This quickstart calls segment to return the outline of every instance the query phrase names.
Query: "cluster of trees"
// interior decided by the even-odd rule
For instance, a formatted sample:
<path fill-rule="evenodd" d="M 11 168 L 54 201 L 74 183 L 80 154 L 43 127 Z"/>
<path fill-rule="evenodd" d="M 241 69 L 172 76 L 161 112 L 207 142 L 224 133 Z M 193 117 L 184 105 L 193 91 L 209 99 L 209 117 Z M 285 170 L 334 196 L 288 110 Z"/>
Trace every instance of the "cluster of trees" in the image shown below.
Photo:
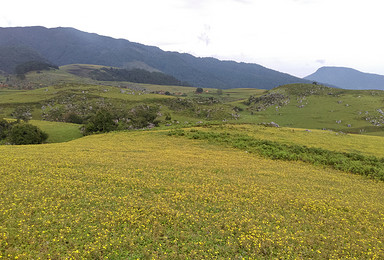
<path fill-rule="evenodd" d="M 14 122 L 8 122 L 7 120 L 1 119 L 0 122 L 0 143 L 7 143 L 15 145 L 36 144 L 40 144 L 46 141 L 48 135 L 37 127 L 33 125 L 23 122 L 16 121 Z"/>
<path fill-rule="evenodd" d="M 157 118 L 159 112 L 159 108 L 155 106 L 141 105 L 133 108 L 129 111 L 119 111 L 114 109 L 102 108 L 98 110 L 95 114 L 91 116 L 87 122 L 84 127 L 84 135 L 88 135 L 94 133 L 102 133 L 117 130 L 139 129 L 144 128 L 157 126 L 159 122 Z"/>
<path fill-rule="evenodd" d="M 24 78 L 26 73 L 33 71 L 38 71 L 54 69 L 60 69 L 56 66 L 45 62 L 37 61 L 29 61 L 24 63 L 23 63 L 16 66 L 15 71 L 15 75 L 16 73 L 19 78 Z"/>
<path fill-rule="evenodd" d="M 142 69 L 137 69 L 129 70 L 125 69 L 109 68 L 100 68 L 102 69 L 95 70 L 90 73 L 91 78 L 101 81 L 127 81 L 131 82 L 148 84 L 165 85 L 189 86 L 188 82 L 183 82 L 179 80 L 172 76 L 163 73 L 157 72 L 150 72 L 146 70 Z"/>
<path fill-rule="evenodd" d="M 157 126 L 159 122 L 158 122 L 157 118 L 160 110 L 158 105 L 138 105 L 134 107 L 130 107 L 122 103 L 117 103 L 113 104 L 108 102 L 102 102 L 99 100 L 87 100 L 89 101 L 76 103 L 72 102 L 68 104 L 58 104 L 54 106 L 49 105 L 43 106 L 43 120 L 61 122 L 80 124 L 84 125 L 83 132 L 86 136 L 93 133 L 102 133 L 117 130 L 140 129 L 146 128 L 152 126 Z M 12 115 L 17 119 L 20 118 L 27 118 L 30 113 L 26 109 L 19 108 L 14 111 Z"/>

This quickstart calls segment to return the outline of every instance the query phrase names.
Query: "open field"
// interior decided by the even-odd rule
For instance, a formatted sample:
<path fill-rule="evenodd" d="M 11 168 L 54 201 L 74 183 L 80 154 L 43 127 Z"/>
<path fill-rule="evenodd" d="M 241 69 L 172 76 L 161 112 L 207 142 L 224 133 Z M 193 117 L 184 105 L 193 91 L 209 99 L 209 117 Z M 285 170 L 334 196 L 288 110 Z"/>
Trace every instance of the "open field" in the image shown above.
<path fill-rule="evenodd" d="M 355 134 L 347 134 L 326 130 L 312 130 L 296 128 L 282 127 L 284 128 L 266 127 L 262 125 L 244 124 L 230 124 L 222 126 L 220 125 L 214 126 L 194 128 L 203 131 L 225 132 L 235 134 L 245 134 L 252 137 L 263 140 L 275 141 L 283 144 L 307 146 L 308 147 L 320 148 L 332 151 L 352 153 L 360 153 L 369 156 L 384 157 L 384 137 Z"/>
<path fill-rule="evenodd" d="M 56 143 L 67 142 L 72 140 L 77 139 L 83 136 L 80 130 L 81 125 L 69 123 L 55 122 L 36 120 L 30 120 L 29 123 L 38 127 L 43 131 L 47 133 L 48 137 L 47 142 L 50 143 Z"/>
<path fill-rule="evenodd" d="M 34 259 L 95 258 L 131 259 L 136 258 L 224 258 L 295 259 L 355 258 L 362 259 L 383 258 L 384 184 L 360 176 L 298 162 L 286 162 L 266 159 L 236 149 L 213 145 L 206 142 L 168 136 L 162 131 L 136 131 L 90 136 L 66 143 L 23 146 L 0 146 L 0 255 L 4 258 Z M 351 142 L 360 151 L 360 146 Z"/>

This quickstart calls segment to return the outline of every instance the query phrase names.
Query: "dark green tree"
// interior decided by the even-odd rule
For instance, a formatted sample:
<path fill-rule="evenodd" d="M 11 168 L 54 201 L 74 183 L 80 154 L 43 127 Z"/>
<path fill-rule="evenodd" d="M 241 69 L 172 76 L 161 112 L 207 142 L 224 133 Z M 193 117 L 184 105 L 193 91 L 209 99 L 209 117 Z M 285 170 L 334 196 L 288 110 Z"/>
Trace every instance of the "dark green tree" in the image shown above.
<path fill-rule="evenodd" d="M 195 92 L 198 94 L 204 93 L 203 92 L 203 88 L 199 87 L 198 87 Z"/>
<path fill-rule="evenodd" d="M 63 117 L 65 122 L 78 124 L 82 124 L 83 122 L 83 120 L 77 113 L 73 112 L 70 112 L 66 113 Z"/>
<path fill-rule="evenodd" d="M 170 121 L 172 119 L 170 113 L 166 113 L 165 115 L 165 119 L 166 121 Z"/>
<path fill-rule="evenodd" d="M 44 142 L 48 137 L 48 135 L 37 127 L 33 125 L 25 123 L 19 123 L 12 125 L 12 126 L 8 132 L 8 134 L 7 139 L 10 144 L 18 145 L 35 144 L 40 144 Z"/>
<path fill-rule="evenodd" d="M 1 119 L 0 122 L 0 140 L 2 140 L 6 138 L 9 130 L 11 127 L 11 123 L 4 119 Z"/>
<path fill-rule="evenodd" d="M 156 125 L 154 126 L 158 125 L 158 124 L 157 120 L 156 122 L 157 114 L 159 111 L 158 107 L 145 105 L 141 105 L 136 107 L 131 110 L 130 114 L 131 126 L 136 129 L 139 128 L 143 128 L 147 127 L 151 124 Z"/>
<path fill-rule="evenodd" d="M 113 116 L 109 110 L 105 109 L 100 109 L 95 115 L 90 118 L 84 129 L 84 134 L 87 135 L 93 133 L 102 133 L 109 132 L 117 129 L 117 125 L 114 120 Z"/>
<path fill-rule="evenodd" d="M 60 69 L 56 66 L 45 62 L 37 61 L 30 61 L 23 63 L 16 66 L 15 69 L 15 73 L 18 75 L 25 75 L 25 73 L 27 73 L 31 71 L 37 71 L 55 69 Z"/>

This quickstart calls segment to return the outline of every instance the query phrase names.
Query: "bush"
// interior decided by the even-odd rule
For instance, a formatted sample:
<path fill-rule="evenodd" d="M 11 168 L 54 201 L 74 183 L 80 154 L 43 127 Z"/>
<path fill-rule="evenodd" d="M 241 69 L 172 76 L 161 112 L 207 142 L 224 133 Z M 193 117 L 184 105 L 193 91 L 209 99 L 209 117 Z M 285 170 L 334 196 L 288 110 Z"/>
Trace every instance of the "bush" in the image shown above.
<path fill-rule="evenodd" d="M 84 132 L 85 135 L 93 133 L 102 133 L 109 132 L 117 129 L 117 125 L 114 121 L 111 112 L 105 109 L 100 109 L 95 115 L 90 118 L 89 122 L 85 125 Z"/>
<path fill-rule="evenodd" d="M 81 124 L 83 123 L 83 119 L 77 114 L 74 112 L 70 112 L 66 113 L 63 117 L 64 121 L 70 123 Z"/>
<path fill-rule="evenodd" d="M 12 126 L 8 132 L 8 134 L 7 138 L 10 144 L 18 145 L 35 144 L 40 144 L 44 142 L 48 137 L 48 135 L 37 127 L 30 124 L 24 123 L 17 123 Z"/>
<path fill-rule="evenodd" d="M 131 126 L 136 129 L 143 128 L 145 128 L 152 124 L 152 125 L 157 126 L 159 122 L 156 120 L 159 109 L 155 106 L 141 105 L 133 108 L 130 112 L 130 114 Z"/>
<path fill-rule="evenodd" d="M 204 93 L 202 92 L 204 91 L 203 88 L 199 87 L 197 88 L 196 89 L 195 93 L 198 94 Z"/>
<path fill-rule="evenodd" d="M 0 140 L 2 140 L 6 138 L 9 130 L 11 127 L 11 123 L 10 123 L 6 120 L 5 119 L 1 119 L 0 122 Z"/>

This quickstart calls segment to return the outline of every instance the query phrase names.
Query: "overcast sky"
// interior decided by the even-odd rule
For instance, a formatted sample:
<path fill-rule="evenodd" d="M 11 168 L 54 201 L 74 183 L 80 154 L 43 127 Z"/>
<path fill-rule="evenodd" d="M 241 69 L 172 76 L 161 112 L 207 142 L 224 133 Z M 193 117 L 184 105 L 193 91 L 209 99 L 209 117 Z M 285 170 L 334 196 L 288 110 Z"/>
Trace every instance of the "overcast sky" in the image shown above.
<path fill-rule="evenodd" d="M 47 27 L 73 27 L 80 30 L 151 45 L 157 46 L 164 50 L 184 52 L 201 57 L 214 57 L 224 60 L 256 63 L 269 68 L 301 77 L 307 76 L 323 66 L 338 66 L 351 67 L 362 71 L 384 75 L 384 0 L 378 0 L 111 0 L 107 1 L 91 0 L 70 0 L 62 1 L 40 0 L 1 0 L 0 19 L 0 27 L 28 26 L 39 25 Z"/>

